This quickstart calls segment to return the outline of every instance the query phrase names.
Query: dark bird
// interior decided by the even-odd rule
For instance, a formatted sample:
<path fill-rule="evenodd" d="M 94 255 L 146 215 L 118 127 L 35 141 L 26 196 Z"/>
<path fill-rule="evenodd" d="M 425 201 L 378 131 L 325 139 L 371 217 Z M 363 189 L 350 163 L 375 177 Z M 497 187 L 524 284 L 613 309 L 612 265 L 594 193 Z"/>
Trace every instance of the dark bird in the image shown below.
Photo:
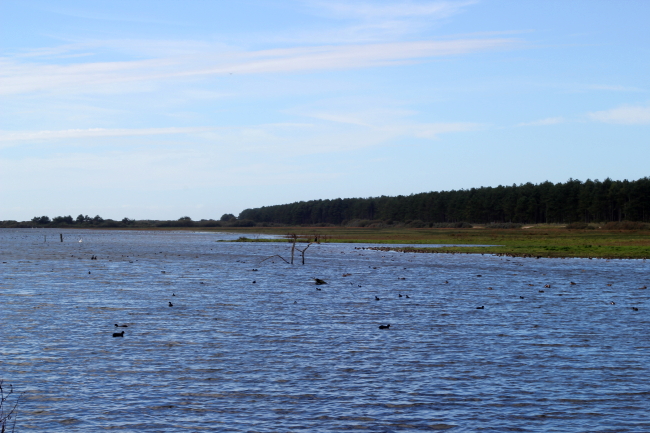
<path fill-rule="evenodd" d="M 112 336 L 115 337 L 123 337 L 124 335 L 124 331 L 123 331 L 119 333 L 113 333 Z"/>
<path fill-rule="evenodd" d="M 321 291 L 323 290 L 317 287 L 316 289 L 317 291 Z"/>
<path fill-rule="evenodd" d="M 125 324 L 121 325 L 115 324 L 115 327 L 127 327 L 129 326 Z"/>
<path fill-rule="evenodd" d="M 544 293 L 544 290 L 539 290 L 539 293 Z"/>
<path fill-rule="evenodd" d="M 376 295 L 375 298 L 375 300 L 378 301 L 380 300 L 380 297 L 379 299 Z"/>
<path fill-rule="evenodd" d="M 484 306 L 479 306 L 481 307 L 476 307 L 476 309 L 484 309 Z"/>
<path fill-rule="evenodd" d="M 640 310 L 636 307 L 632 307 L 632 310 L 634 311 L 638 311 Z"/>
<path fill-rule="evenodd" d="M 409 299 L 410 299 L 409 295 L 405 295 L 406 298 Z"/>
<path fill-rule="evenodd" d="M 548 288 L 552 287 L 551 286 L 550 284 L 547 284 L 543 287 Z"/>
<path fill-rule="evenodd" d="M 520 296 L 520 299 L 524 299 L 524 297 L 522 296 Z"/>
<path fill-rule="evenodd" d="M 256 282 L 256 280 L 255 280 L 251 283 L 255 284 Z"/>
<path fill-rule="evenodd" d="M 570 285 L 576 285 L 576 283 L 574 282 L 570 282 Z"/>
<path fill-rule="evenodd" d="M 403 296 L 400 294 L 397 296 L 400 298 Z"/>
<path fill-rule="evenodd" d="M 173 305 L 170 301 L 169 303 L 169 307 L 173 307 Z"/>
<path fill-rule="evenodd" d="M 615 305 L 615 302 L 614 301 L 610 301 L 610 305 Z"/>
<path fill-rule="evenodd" d="M 379 329 L 388 329 L 390 328 L 390 324 L 386 324 L 388 325 L 381 325 L 380 324 Z"/>
<path fill-rule="evenodd" d="M 312 278 L 315 280 L 315 284 L 318 285 L 328 284 L 327 283 L 327 282 L 321 279 L 317 278 Z"/>
<path fill-rule="evenodd" d="M 450 282 L 446 281 L 445 280 L 445 284 L 448 284 Z"/>

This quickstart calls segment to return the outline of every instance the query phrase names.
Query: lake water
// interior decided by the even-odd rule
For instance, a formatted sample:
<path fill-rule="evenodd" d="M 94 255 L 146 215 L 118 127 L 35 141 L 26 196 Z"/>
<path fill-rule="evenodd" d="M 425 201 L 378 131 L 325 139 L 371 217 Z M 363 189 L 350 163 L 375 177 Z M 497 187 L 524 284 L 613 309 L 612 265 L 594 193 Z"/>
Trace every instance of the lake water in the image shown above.
<path fill-rule="evenodd" d="M 275 254 L 288 257 L 288 243 L 224 243 L 239 235 L 175 232 L 66 231 L 63 243 L 59 242 L 59 230 L 1 229 L 0 234 L 0 378 L 25 395 L 19 405 L 17 432 L 88 432 L 111 430 L 130 432 L 216 431 L 221 432 L 510 432 L 650 432 L 650 291 L 649 262 L 576 259 L 523 259 L 476 255 L 412 254 L 359 250 L 360 244 L 315 244 L 306 251 L 306 265 L 288 265 L 279 259 L 260 261 Z M 312 278 L 321 278 L 329 284 L 316 286 Z M 125 330 L 124 338 L 111 337 L 117 331 Z M 390 330 L 380 330 L 377 326 L 390 323 Z"/>

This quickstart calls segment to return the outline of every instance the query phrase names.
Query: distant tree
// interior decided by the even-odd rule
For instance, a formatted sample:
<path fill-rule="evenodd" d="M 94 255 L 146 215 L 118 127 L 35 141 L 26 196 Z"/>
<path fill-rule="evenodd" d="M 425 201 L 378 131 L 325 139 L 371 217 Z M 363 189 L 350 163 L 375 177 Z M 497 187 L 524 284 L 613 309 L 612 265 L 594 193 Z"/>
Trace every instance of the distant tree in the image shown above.
<path fill-rule="evenodd" d="M 31 221 L 38 224 L 49 224 L 51 221 L 49 217 L 47 216 L 42 216 L 38 217 L 34 217 Z"/>
<path fill-rule="evenodd" d="M 97 215 L 93 218 L 92 217 L 92 222 L 98 224 L 103 222 L 104 220 L 101 216 Z"/>
<path fill-rule="evenodd" d="M 83 214 L 79 214 L 76 219 L 76 223 L 79 224 L 83 224 L 85 222 L 85 218 Z"/>
<path fill-rule="evenodd" d="M 220 219 L 220 221 L 225 222 L 227 222 L 236 219 L 236 217 L 232 214 L 223 214 Z"/>
<path fill-rule="evenodd" d="M 56 224 L 74 224 L 74 221 L 72 217 L 70 216 L 57 216 L 52 219 L 52 222 Z"/>
<path fill-rule="evenodd" d="M 192 221 L 191 217 L 187 216 L 184 216 L 180 218 L 179 217 L 178 221 Z"/>
<path fill-rule="evenodd" d="M 122 219 L 121 222 L 125 224 L 131 224 L 135 223 L 135 221 L 134 219 L 130 219 L 126 217 Z"/>

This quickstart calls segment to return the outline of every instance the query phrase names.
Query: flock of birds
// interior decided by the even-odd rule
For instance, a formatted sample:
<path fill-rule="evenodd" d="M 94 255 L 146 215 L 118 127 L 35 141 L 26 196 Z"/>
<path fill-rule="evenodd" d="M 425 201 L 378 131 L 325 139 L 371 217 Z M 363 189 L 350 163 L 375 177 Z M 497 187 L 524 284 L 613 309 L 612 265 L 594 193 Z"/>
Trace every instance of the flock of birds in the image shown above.
<path fill-rule="evenodd" d="M 318 278 L 312 278 L 317 286 L 328 284 L 325 280 Z M 384 330 L 390 329 L 391 324 L 383 324 L 378 326 L 379 329 Z M 124 337 L 125 331 L 113 333 L 112 337 Z M 410 299 L 409 294 L 403 295 L 399 292 L 397 297 L 401 298 L 403 297 Z M 121 325 L 117 323 L 113 326 L 125 328 L 129 326 L 125 324 Z M 484 310 L 485 306 L 484 305 L 476 307 L 477 310 Z M 375 295 L 374 297 L 375 301 L 379 301 L 382 299 Z M 174 307 L 173 302 L 169 301 L 167 306 Z M 639 311 L 639 308 L 632 306 L 632 311 Z M 546 284 L 543 288 L 551 288 L 551 284 Z M 92 256 L 90 260 L 97 260 L 96 256 Z M 576 285 L 578 284 L 572 281 L 571 280 L 570 285 Z M 615 301 L 610 301 L 610 305 L 615 305 Z M 640 289 L 647 289 L 647 285 L 639 288 Z M 349 276 L 352 274 L 344 274 L 343 277 Z M 316 290 L 320 291 L 323 289 L 316 287 Z M 539 290 L 540 293 L 544 293 L 544 290 Z M 255 284 L 257 280 L 253 280 L 252 283 Z M 443 283 L 450 284 L 447 280 Z M 525 296 L 519 296 L 522 300 Z M 489 290 L 492 290 L 492 287 L 488 287 Z M 482 277 L 482 275 L 477 275 L 477 277 Z M 607 284 L 607 286 L 612 286 L 612 284 Z M 176 296 L 174 292 L 171 296 Z M 252 269 L 253 271 L 257 271 L 257 269 Z M 406 278 L 397 278 L 402 280 Z M 165 271 L 161 272 L 165 274 Z M 533 286 L 531 283 L 529 286 Z M 360 284 L 358 287 L 362 287 Z M 297 301 L 293 302 L 297 304 Z"/>

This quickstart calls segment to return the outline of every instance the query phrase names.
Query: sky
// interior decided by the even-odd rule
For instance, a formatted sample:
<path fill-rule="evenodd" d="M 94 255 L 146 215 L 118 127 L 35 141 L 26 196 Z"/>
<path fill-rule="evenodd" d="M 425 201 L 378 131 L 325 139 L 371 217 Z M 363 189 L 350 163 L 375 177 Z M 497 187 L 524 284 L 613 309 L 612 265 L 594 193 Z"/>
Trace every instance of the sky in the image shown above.
<path fill-rule="evenodd" d="M 574 179 L 638 179 L 650 175 L 650 1 L 470 0 L 451 1 L 189 0 L 89 1 L 0 0 L 0 220 L 29 220 L 35 216 L 86 215 L 115 219 L 218 219 L 224 213 L 238 214 L 244 209 L 305 200 L 379 196 Z"/>

